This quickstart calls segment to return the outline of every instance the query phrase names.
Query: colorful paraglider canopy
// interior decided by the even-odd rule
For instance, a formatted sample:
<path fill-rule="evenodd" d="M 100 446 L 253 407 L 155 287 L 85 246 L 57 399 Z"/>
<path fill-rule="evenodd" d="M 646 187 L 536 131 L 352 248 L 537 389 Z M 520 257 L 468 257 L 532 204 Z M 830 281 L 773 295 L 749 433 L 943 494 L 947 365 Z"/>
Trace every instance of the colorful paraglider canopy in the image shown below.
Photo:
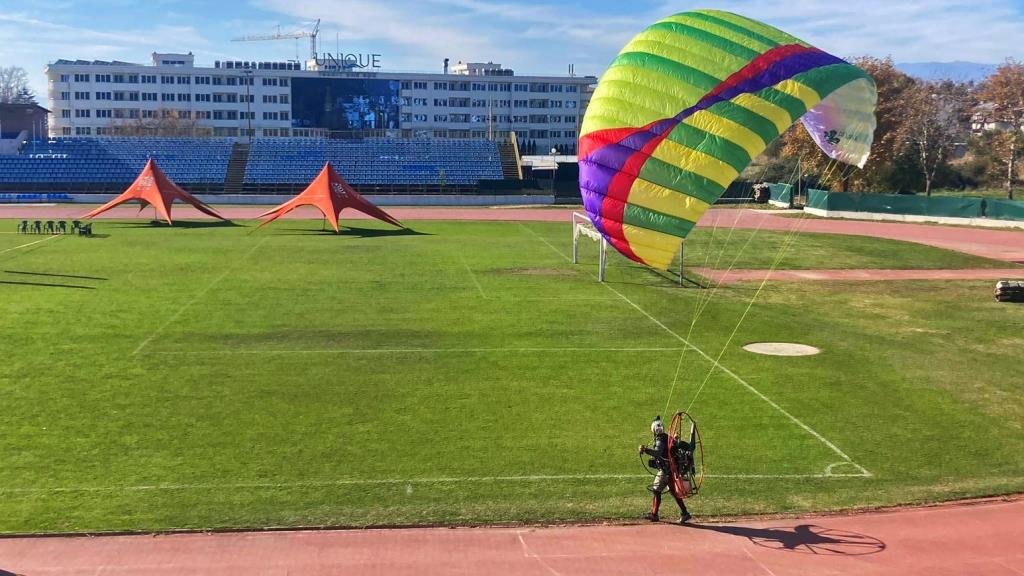
<path fill-rule="evenodd" d="M 658 269 L 668 269 L 683 240 L 703 214 L 758 154 L 799 119 L 821 149 L 834 160 L 862 168 L 868 158 L 875 128 L 876 87 L 871 77 L 859 68 L 768 25 L 729 12 L 700 10 L 673 15 L 645 29 L 626 45 L 601 78 L 583 120 L 579 146 L 580 185 L 586 210 L 597 230 L 625 256 Z"/>
<path fill-rule="evenodd" d="M 140 174 L 130 186 L 120 195 L 109 202 L 85 214 L 82 218 L 92 218 L 121 204 L 132 201 L 137 201 L 141 206 L 140 211 L 149 205 L 153 206 L 158 216 L 169 224 L 173 225 L 171 214 L 172 203 L 176 200 L 189 204 L 201 212 L 213 217 L 223 220 L 227 220 L 211 207 L 181 188 L 167 177 L 153 159 L 149 159 Z"/>
<path fill-rule="evenodd" d="M 370 216 L 398 227 L 405 228 L 400 222 L 367 200 L 356 191 L 339 175 L 330 162 L 327 162 L 317 178 L 302 192 L 292 199 L 258 216 L 267 219 L 260 224 L 260 228 L 304 204 L 316 207 L 330 223 L 335 233 L 339 233 L 339 214 L 346 208 L 352 208 Z"/>

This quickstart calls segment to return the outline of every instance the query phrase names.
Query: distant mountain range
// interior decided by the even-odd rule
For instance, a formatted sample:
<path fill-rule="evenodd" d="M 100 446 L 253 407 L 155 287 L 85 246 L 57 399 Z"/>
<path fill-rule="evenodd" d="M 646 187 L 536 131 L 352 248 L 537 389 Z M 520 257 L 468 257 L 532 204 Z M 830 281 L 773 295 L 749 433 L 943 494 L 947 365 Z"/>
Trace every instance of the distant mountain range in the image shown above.
<path fill-rule="evenodd" d="M 985 79 L 996 71 L 999 65 L 970 62 L 956 61 L 949 62 L 896 63 L 896 68 L 908 75 L 928 81 L 947 80 L 962 82 L 972 81 L 979 82 Z"/>

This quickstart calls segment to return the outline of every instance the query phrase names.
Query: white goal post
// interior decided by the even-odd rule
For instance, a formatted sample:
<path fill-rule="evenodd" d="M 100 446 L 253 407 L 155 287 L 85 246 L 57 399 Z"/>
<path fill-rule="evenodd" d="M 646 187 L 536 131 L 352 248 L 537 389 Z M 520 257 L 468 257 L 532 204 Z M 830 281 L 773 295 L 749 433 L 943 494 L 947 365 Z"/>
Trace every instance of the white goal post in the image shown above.
<path fill-rule="evenodd" d="M 584 236 L 599 243 L 599 263 L 598 280 L 604 283 L 607 260 L 607 254 L 608 242 L 594 226 L 587 215 L 577 212 L 572 212 L 572 219 L 573 225 L 572 264 L 579 264 L 579 244 L 580 236 Z M 684 244 L 680 243 L 678 270 L 678 285 L 684 285 Z"/>
<path fill-rule="evenodd" d="M 573 237 L 572 264 L 579 264 L 579 240 L 581 235 L 599 243 L 599 264 L 598 279 L 601 283 L 605 281 L 605 272 L 607 260 L 607 241 L 593 225 L 588 216 L 574 211 L 572 215 L 573 229 Z"/>

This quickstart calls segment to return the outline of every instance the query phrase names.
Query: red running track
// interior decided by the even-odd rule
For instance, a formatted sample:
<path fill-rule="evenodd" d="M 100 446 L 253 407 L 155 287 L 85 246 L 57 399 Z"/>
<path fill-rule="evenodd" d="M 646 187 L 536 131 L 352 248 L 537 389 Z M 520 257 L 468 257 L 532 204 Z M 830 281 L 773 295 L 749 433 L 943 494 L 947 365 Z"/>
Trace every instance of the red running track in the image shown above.
<path fill-rule="evenodd" d="M 57 575 L 66 576 L 144 574 L 158 576 L 217 576 L 350 575 L 429 576 L 442 574 L 552 576 L 668 575 L 672 574 L 793 576 L 800 575 L 979 575 L 1020 576 L 1024 571 L 1024 500 L 1010 500 L 839 516 L 697 524 L 687 527 L 665 524 L 656 525 L 529 528 L 438 528 L 383 530 L 318 531 L 0 539 L 0 570 L 31 576 Z"/>
<path fill-rule="evenodd" d="M 859 235 L 914 242 L 985 257 L 1024 264 L 1024 231 L 1014 231 L 935 225 L 789 217 L 773 214 L 769 211 L 758 211 L 742 209 L 712 209 L 698 222 L 701 227 L 739 228 L 787 231 L 799 227 L 803 232 Z M 570 222 L 572 209 L 548 208 L 529 208 L 385 207 L 390 214 L 403 221 L 428 220 L 531 221 Z M 90 208 L 84 205 L 62 204 L 47 206 L 0 205 L 0 218 L 35 219 L 72 219 L 80 216 Z M 242 221 L 253 219 L 267 208 L 258 206 L 217 206 L 226 217 Z M 104 214 L 101 218 L 131 219 L 140 217 L 137 208 L 124 206 Z M 176 206 L 173 214 L 182 219 L 204 219 L 209 218 L 189 207 Z M 320 219 L 320 213 L 311 208 L 301 208 L 286 216 L 299 219 Z M 361 214 L 348 212 L 346 218 L 367 218 Z"/>
<path fill-rule="evenodd" d="M 811 281 L 815 280 L 848 281 L 911 280 L 1000 280 L 1024 277 L 1024 268 L 986 269 L 922 269 L 910 270 L 876 269 L 835 269 L 813 270 L 782 270 L 750 269 L 719 270 L 706 268 L 693 268 L 692 271 L 717 283 L 728 284 L 740 282 L 762 281 L 767 277 L 774 281 Z"/>

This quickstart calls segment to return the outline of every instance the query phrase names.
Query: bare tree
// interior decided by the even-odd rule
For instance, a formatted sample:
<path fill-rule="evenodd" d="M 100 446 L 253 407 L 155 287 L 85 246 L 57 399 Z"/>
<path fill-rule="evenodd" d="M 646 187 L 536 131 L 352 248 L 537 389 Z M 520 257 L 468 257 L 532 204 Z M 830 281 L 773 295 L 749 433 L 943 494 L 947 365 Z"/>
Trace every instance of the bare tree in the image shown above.
<path fill-rule="evenodd" d="M 23 68 L 15 66 L 0 67 L 0 103 L 15 103 L 25 94 L 31 95 L 32 93 L 28 83 L 28 77 L 26 72 Z"/>
<path fill-rule="evenodd" d="M 979 100 L 988 106 L 986 110 L 987 118 L 1003 131 L 997 138 L 996 148 L 1002 151 L 1001 158 L 1006 167 L 1006 189 L 1008 198 L 1013 199 L 1015 175 L 1017 170 L 1016 161 L 1022 145 L 1021 129 L 1024 124 L 1024 64 L 1011 59 L 997 69 L 996 73 L 987 79 L 982 85 L 979 91 Z"/>
<path fill-rule="evenodd" d="M 143 119 L 143 118 L 126 119 L 115 121 L 111 126 L 111 131 L 114 135 L 123 136 L 192 137 L 211 136 L 213 131 L 207 127 L 200 126 L 197 120 L 186 116 L 182 111 L 166 109 L 155 110 L 154 118 Z"/>
<path fill-rule="evenodd" d="M 912 147 L 923 175 L 926 195 L 930 196 L 935 178 L 939 168 L 946 164 L 956 143 L 962 141 L 967 131 L 970 90 L 969 85 L 946 82 L 919 82 L 906 93 L 907 114 L 905 129 L 908 141 Z"/>

